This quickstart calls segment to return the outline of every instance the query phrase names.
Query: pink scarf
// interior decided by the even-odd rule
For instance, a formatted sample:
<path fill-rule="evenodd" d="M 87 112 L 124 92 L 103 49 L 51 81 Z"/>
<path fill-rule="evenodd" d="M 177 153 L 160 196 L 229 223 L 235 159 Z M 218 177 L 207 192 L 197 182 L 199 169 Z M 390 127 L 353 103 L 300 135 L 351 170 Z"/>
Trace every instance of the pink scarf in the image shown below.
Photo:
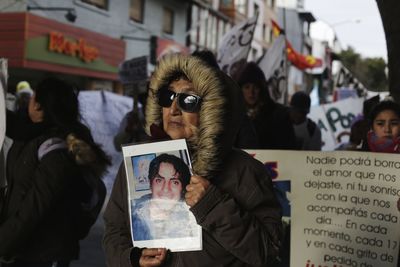
<path fill-rule="evenodd" d="M 369 131 L 367 137 L 368 146 L 372 152 L 391 153 L 400 153 L 400 137 L 392 138 L 394 139 L 382 138 L 378 138 L 373 131 Z"/>

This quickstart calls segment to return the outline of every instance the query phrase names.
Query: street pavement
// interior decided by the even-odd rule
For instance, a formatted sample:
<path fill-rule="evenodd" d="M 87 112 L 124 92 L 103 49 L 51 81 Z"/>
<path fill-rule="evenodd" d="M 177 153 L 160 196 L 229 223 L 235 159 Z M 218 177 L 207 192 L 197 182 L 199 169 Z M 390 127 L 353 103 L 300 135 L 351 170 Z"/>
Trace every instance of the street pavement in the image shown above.
<path fill-rule="evenodd" d="M 80 259 L 71 263 L 70 267 L 106 267 L 105 260 L 105 256 L 102 247 L 102 239 L 104 231 L 104 222 L 101 213 L 98 219 L 92 228 L 87 237 L 80 242 L 81 248 L 80 255 Z"/>

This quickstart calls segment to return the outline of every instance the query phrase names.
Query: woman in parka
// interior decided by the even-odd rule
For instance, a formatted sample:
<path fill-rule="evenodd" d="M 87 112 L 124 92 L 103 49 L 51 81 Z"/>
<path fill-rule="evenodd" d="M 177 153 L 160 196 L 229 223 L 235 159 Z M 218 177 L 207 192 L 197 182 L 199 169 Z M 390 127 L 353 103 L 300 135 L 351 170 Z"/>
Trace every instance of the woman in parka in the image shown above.
<path fill-rule="evenodd" d="M 176 54 L 165 57 L 158 65 L 151 80 L 146 112 L 146 131 L 152 138 L 167 137 L 173 139 L 186 138 L 190 152 L 194 174 L 186 188 L 185 200 L 203 231 L 203 250 L 197 251 L 168 253 L 165 248 L 151 249 L 135 247 L 131 240 L 125 171 L 121 167 L 117 176 L 109 202 L 104 216 L 106 228 L 103 243 L 106 252 L 107 262 L 109 267 L 148 266 L 265 266 L 278 254 L 280 243 L 281 209 L 272 191 L 272 182 L 263 165 L 243 151 L 231 147 L 239 128 L 240 114 L 244 114 L 240 90 L 234 82 L 223 73 L 208 66 L 198 58 Z"/>
<path fill-rule="evenodd" d="M 0 261 L 3 267 L 68 267 L 71 260 L 78 259 L 79 255 L 79 242 L 88 232 L 103 204 L 105 195 L 105 187 L 100 178 L 104 172 L 109 159 L 97 144 L 95 144 L 89 129 L 80 122 L 77 96 L 72 86 L 61 80 L 54 78 L 48 78 L 39 83 L 29 103 L 28 110 L 30 122 L 19 121 L 8 111 L 7 116 L 7 135 L 15 141 L 8 154 L 7 161 L 7 191 L 4 199 L 0 199 Z"/>

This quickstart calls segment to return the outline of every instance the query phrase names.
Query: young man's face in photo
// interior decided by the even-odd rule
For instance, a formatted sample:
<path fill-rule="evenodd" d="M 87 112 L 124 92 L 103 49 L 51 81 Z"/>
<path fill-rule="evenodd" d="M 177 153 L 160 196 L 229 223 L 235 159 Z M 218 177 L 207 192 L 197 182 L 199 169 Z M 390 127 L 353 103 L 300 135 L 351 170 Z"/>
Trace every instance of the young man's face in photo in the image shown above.
<path fill-rule="evenodd" d="M 159 168 L 158 174 L 156 175 L 152 181 L 152 197 L 156 199 L 180 200 L 181 196 L 182 188 L 182 184 L 179 178 L 179 174 L 171 163 L 161 162 Z"/>

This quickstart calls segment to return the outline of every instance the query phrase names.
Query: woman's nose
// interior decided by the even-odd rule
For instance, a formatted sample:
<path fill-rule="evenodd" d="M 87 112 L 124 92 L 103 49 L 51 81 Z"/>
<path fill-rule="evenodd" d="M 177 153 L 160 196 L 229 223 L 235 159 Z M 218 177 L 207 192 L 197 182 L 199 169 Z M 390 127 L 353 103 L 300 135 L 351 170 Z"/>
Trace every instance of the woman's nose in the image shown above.
<path fill-rule="evenodd" d="M 390 123 L 386 123 L 388 124 L 385 124 L 384 131 L 387 133 L 391 133 L 391 127 Z"/>
<path fill-rule="evenodd" d="M 179 115 L 181 112 L 180 108 L 178 106 L 177 102 L 177 98 L 174 98 L 174 99 L 171 105 L 170 110 L 170 114 L 175 115 Z"/>

